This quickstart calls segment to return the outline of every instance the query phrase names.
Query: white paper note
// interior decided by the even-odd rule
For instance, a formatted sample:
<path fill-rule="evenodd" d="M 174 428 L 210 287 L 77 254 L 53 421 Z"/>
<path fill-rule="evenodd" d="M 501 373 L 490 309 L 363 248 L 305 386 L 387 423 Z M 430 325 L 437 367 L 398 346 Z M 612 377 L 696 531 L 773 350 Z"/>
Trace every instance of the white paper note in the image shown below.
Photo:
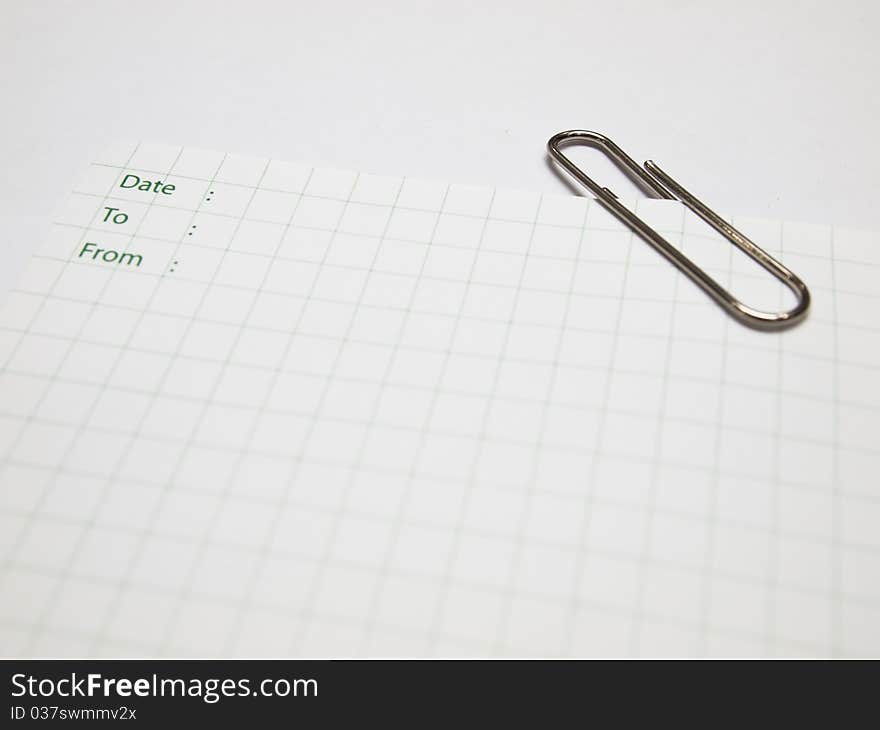
<path fill-rule="evenodd" d="M 814 302 L 806 323 L 781 334 L 756 333 L 737 324 L 594 201 L 360 174 L 192 149 L 119 143 L 91 165 L 0 315 L 0 655 L 156 656 L 856 655 L 880 653 L 880 335 L 877 318 L 880 236 L 860 231 L 752 220 L 734 221 L 806 281 Z M 777 283 L 706 233 L 706 227 L 675 202 L 644 200 L 637 211 L 749 303 L 777 310 L 787 305 Z"/>

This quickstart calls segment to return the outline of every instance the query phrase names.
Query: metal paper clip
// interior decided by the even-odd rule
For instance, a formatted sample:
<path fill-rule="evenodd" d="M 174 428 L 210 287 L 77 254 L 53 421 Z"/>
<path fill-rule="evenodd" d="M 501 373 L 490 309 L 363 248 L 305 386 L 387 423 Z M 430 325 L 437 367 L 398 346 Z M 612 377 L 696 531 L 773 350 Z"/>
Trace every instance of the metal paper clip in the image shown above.
<path fill-rule="evenodd" d="M 810 294 L 804 283 L 792 272 L 711 210 L 650 160 L 644 163 L 644 170 L 618 146 L 604 135 L 592 131 L 572 130 L 558 133 L 549 140 L 548 149 L 552 159 L 589 190 L 600 203 L 686 275 L 735 319 L 744 325 L 763 330 L 778 330 L 792 326 L 804 319 L 810 303 Z M 561 146 L 582 143 L 600 150 L 617 164 L 638 183 L 665 199 L 677 199 L 784 284 L 796 295 L 797 303 L 791 310 L 776 313 L 757 310 L 742 303 L 640 218 L 620 203 L 614 193 L 596 183 L 559 150 Z"/>

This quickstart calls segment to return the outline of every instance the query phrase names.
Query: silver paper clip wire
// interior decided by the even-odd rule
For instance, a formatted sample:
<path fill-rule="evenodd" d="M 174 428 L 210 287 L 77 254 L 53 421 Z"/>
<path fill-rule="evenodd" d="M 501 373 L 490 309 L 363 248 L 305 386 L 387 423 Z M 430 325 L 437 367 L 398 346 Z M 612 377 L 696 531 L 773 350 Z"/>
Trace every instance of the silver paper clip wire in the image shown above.
<path fill-rule="evenodd" d="M 782 329 L 793 326 L 805 318 L 810 302 L 810 294 L 804 283 L 792 272 L 701 202 L 650 160 L 645 163 L 644 170 L 616 144 L 602 134 L 583 130 L 573 130 L 557 133 L 548 142 L 548 149 L 552 159 L 589 190 L 600 203 L 686 275 L 735 319 L 745 325 L 765 331 Z M 791 310 L 776 313 L 760 311 L 743 304 L 639 217 L 620 203 L 612 191 L 599 185 L 562 153 L 560 147 L 579 143 L 597 148 L 615 162 L 636 181 L 664 199 L 677 199 L 698 215 L 722 235 L 789 288 L 795 295 L 797 303 Z"/>

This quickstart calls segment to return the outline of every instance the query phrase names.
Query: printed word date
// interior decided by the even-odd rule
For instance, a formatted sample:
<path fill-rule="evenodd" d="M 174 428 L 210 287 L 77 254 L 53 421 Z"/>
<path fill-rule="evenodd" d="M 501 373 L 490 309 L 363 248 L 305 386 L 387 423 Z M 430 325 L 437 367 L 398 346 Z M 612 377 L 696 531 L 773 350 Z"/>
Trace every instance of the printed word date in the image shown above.
<path fill-rule="evenodd" d="M 120 188 L 129 189 L 135 189 L 146 192 L 160 193 L 166 195 L 171 195 L 177 187 L 174 184 L 166 183 L 160 180 L 152 181 L 147 179 L 143 179 L 139 176 L 134 174 L 128 173 L 122 179 L 119 185 Z"/>

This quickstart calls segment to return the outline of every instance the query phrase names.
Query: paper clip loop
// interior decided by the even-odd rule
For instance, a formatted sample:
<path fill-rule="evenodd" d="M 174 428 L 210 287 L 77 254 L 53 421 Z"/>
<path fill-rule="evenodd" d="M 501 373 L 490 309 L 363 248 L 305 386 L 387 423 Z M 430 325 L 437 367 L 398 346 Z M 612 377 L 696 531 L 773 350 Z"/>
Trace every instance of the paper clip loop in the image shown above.
<path fill-rule="evenodd" d="M 736 320 L 745 325 L 762 330 L 780 330 L 797 324 L 805 317 L 810 303 L 809 291 L 801 279 L 706 206 L 650 160 L 644 163 L 644 170 L 618 146 L 604 135 L 592 131 L 572 130 L 558 133 L 548 141 L 548 149 L 552 159 L 589 190 L 600 203 L 686 275 Z M 634 213 L 620 203 L 614 193 L 596 183 L 560 151 L 560 147 L 578 143 L 597 148 L 616 163 L 637 182 L 645 186 L 664 199 L 677 199 L 784 284 L 796 295 L 797 303 L 791 310 L 775 313 L 756 310 L 742 303 Z"/>

